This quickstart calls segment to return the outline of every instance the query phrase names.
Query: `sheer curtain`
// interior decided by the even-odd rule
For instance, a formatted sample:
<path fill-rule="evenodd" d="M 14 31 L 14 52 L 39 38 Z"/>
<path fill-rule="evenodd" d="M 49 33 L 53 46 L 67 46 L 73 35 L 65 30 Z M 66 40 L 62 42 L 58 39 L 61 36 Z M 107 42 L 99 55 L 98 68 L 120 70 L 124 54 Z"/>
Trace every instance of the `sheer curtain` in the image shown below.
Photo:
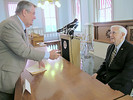
<path fill-rule="evenodd" d="M 103 22 L 112 21 L 112 0 L 94 0 L 94 4 L 95 14 L 95 22 Z"/>
<path fill-rule="evenodd" d="M 8 9 L 9 17 L 15 15 L 16 8 L 17 6 L 17 2 L 8 2 Z"/>
<path fill-rule="evenodd" d="M 76 5 L 75 0 L 71 0 L 71 2 L 72 6 L 71 4 L 72 12 L 72 18 L 74 19 L 76 15 L 76 7 L 75 3 Z"/>
<path fill-rule="evenodd" d="M 78 26 L 75 31 L 81 31 L 81 13 L 80 0 L 71 0 L 71 4 L 72 12 L 72 17 L 73 19 L 77 18 L 79 23 L 78 22 Z"/>

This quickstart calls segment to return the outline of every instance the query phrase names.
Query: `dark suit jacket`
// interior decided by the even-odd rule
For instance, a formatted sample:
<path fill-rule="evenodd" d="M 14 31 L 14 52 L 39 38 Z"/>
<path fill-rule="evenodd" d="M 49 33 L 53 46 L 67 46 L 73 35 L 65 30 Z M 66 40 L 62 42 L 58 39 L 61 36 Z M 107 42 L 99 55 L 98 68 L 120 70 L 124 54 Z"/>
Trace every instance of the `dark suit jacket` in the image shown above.
<path fill-rule="evenodd" d="M 125 94 L 130 94 L 131 91 L 133 87 L 133 45 L 126 41 L 124 41 L 124 42 L 117 53 L 115 57 L 110 66 L 108 66 L 110 61 L 110 57 L 112 52 L 114 49 L 115 45 L 113 44 L 109 45 L 109 47 L 108 47 L 106 56 L 105 60 L 102 65 L 101 65 L 99 70 L 97 71 L 97 75 L 98 74 L 96 78 L 105 84 L 108 84 L 112 89 L 121 91 L 122 92 Z"/>

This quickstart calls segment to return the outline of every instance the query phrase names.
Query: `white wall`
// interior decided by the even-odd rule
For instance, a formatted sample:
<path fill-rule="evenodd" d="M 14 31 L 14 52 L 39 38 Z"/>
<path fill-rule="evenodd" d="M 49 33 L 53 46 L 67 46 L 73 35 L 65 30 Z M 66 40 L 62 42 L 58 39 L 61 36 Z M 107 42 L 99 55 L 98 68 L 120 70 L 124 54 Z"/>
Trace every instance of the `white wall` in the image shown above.
<path fill-rule="evenodd" d="M 74 20 L 72 17 L 71 1 L 72 0 L 60 0 L 61 5 L 62 5 L 60 9 L 59 7 L 59 26 L 60 28 L 66 25 Z M 89 17 L 90 19 L 89 15 L 89 11 L 88 6 L 89 1 L 87 0 L 81 0 L 81 11 L 82 15 L 81 13 L 81 19 L 82 23 L 81 23 L 83 27 L 86 23 L 90 22 L 89 21 Z M 92 1 L 94 0 L 90 0 Z M 92 16 L 91 18 L 93 18 Z"/>
<path fill-rule="evenodd" d="M 71 0 L 60 0 L 61 6 L 62 7 L 58 9 L 59 14 L 59 18 L 58 19 L 59 23 L 58 28 L 60 28 L 64 26 L 73 21 L 72 16 L 71 4 Z M 92 13 L 93 10 L 91 10 L 88 8 L 89 1 L 90 2 L 94 1 L 92 0 L 90 1 L 86 0 L 82 0 L 81 3 L 81 13 L 82 11 L 81 17 L 82 23 L 81 23 L 83 27 L 86 23 L 88 23 L 90 19 L 91 21 L 89 22 L 92 22 L 92 20 L 91 20 L 93 17 L 89 17 L 90 10 L 91 12 Z M 30 27 L 42 27 L 40 28 L 44 27 L 43 23 L 44 21 L 42 20 L 43 14 L 42 10 L 41 8 L 37 8 L 36 11 L 36 20 L 34 20 L 33 25 Z M 1 13 L 2 13 L 0 17 L 0 21 L 2 21 L 2 20 L 7 18 L 5 9 L 3 8 L 5 8 L 4 4 L 4 0 L 0 0 L 0 6 L 1 10 L 0 8 Z M 37 4 L 37 0 L 28 0 L 31 2 L 35 4 Z M 14 0 L 5 0 L 8 1 L 12 1 Z M 16 0 L 14 1 L 19 1 L 20 0 Z M 93 15 L 91 14 L 90 14 L 90 16 Z M 91 5 L 92 7 L 92 4 Z"/>
<path fill-rule="evenodd" d="M 0 14 L 1 12 L 0 17 L 0 22 L 4 20 L 5 18 L 6 20 L 6 16 L 4 4 L 4 0 L 0 0 Z"/>
<path fill-rule="evenodd" d="M 114 20 L 124 20 L 131 19 L 132 21 L 133 17 L 133 0 L 116 0 L 112 1 L 114 2 Z"/>
<path fill-rule="evenodd" d="M 93 3 L 94 5 L 94 0 L 89 0 L 89 2 L 87 6 L 88 6 L 89 12 L 88 10 L 89 17 L 88 15 L 89 20 L 89 22 L 91 25 L 94 21 L 94 8 L 93 10 L 94 6 Z"/>
<path fill-rule="evenodd" d="M 88 4 L 88 0 L 81 0 L 81 14 L 82 12 L 81 17 L 82 23 L 81 23 L 83 27 L 86 23 L 90 22 L 89 21 L 89 13 Z M 83 28 L 82 27 L 82 29 L 83 29 Z"/>
<path fill-rule="evenodd" d="M 33 25 L 31 27 L 44 28 L 44 24 L 43 26 L 44 21 L 41 19 L 43 19 L 42 16 L 43 18 L 43 13 L 42 9 L 37 7 L 36 9 L 36 13 L 35 14 L 36 18 L 33 22 Z M 29 1 L 36 5 L 37 5 L 38 1 L 37 3 L 37 0 L 27 0 Z"/>
<path fill-rule="evenodd" d="M 43 26 L 44 21 L 42 20 L 43 18 L 42 19 L 43 15 L 43 12 L 41 8 L 36 8 L 36 14 L 35 12 L 36 18 L 33 22 L 32 28 L 33 27 L 44 28 L 44 24 Z"/>
<path fill-rule="evenodd" d="M 104 59 L 106 55 L 107 49 L 107 48 L 109 45 L 110 44 L 98 42 L 94 42 L 94 55 Z"/>
<path fill-rule="evenodd" d="M 69 19 L 69 14 L 71 16 L 70 8 L 69 1 L 70 0 L 60 0 L 61 6 L 58 10 L 59 10 L 59 19 L 58 17 L 59 21 L 59 28 L 61 28 L 70 22 L 72 21 L 70 20 Z"/>

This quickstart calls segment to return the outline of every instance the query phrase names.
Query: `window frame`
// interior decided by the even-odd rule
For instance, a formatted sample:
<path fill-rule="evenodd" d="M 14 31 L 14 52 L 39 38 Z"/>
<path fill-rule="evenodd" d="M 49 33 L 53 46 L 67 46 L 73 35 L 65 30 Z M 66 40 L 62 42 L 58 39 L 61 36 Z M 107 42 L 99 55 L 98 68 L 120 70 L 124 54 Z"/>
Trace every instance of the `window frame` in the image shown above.
<path fill-rule="evenodd" d="M 81 25 L 81 0 L 79 0 L 80 6 L 80 16 L 79 14 L 80 18 L 79 20 L 78 20 L 80 24 L 79 30 L 74 29 L 76 30 L 74 31 L 81 32 L 81 28 L 82 30 Z M 77 9 L 76 8 L 76 10 L 77 10 Z"/>
<path fill-rule="evenodd" d="M 76 17 L 76 0 L 71 0 L 71 4 L 72 14 L 73 21 Z M 82 30 L 82 23 L 81 18 L 82 20 L 81 16 L 82 18 L 81 13 L 82 13 L 81 10 L 82 12 L 81 7 L 81 0 L 79 0 L 80 4 L 80 20 L 78 19 L 79 24 L 80 23 L 80 29 L 77 31 L 77 27 L 75 30 L 75 32 L 79 32 L 83 31 Z M 78 27 L 79 27 L 79 26 L 78 25 Z M 79 22 L 79 21 L 80 21 L 80 22 Z"/>
<path fill-rule="evenodd" d="M 14 15 L 10 15 L 10 12 L 8 11 L 10 11 L 8 7 L 9 7 L 9 4 L 16 4 L 16 8 L 17 7 L 17 3 L 19 2 L 8 1 L 10 2 L 7 2 L 8 15 L 9 17 Z M 15 10 L 16 12 L 16 9 Z M 14 14 L 15 16 L 15 13 Z"/>
<path fill-rule="evenodd" d="M 44 10 L 42 10 L 43 14 L 43 23 L 44 29 L 44 33 L 55 33 L 57 31 L 46 32 L 45 17 L 45 13 Z M 58 19 L 58 9 L 54 4 L 55 8 L 55 15 L 56 19 L 55 17 L 56 21 L 56 31 L 58 27 L 58 22 L 59 24 Z"/>
<path fill-rule="evenodd" d="M 100 21 L 99 8 L 100 10 L 100 0 L 96 0 L 94 1 L 94 5 L 95 9 L 94 7 L 95 14 L 94 12 L 95 20 L 95 22 L 107 22 L 109 21 L 108 20 L 104 21 Z M 114 19 L 113 15 L 114 17 L 113 13 L 114 11 L 113 7 L 114 9 L 114 4 L 113 0 L 111 0 L 111 20 L 109 20 L 110 21 L 111 21 Z"/>

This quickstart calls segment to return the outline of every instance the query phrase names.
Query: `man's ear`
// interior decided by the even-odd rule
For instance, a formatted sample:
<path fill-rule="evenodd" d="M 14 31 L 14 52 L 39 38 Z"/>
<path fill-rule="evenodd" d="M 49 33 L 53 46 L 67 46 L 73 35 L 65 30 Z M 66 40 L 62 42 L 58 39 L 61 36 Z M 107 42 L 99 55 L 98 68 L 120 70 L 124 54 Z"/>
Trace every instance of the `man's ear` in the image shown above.
<path fill-rule="evenodd" d="M 22 11 L 22 15 L 25 17 L 27 13 L 26 9 L 23 9 Z"/>
<path fill-rule="evenodd" d="M 125 33 L 124 32 L 121 33 L 122 35 L 123 38 L 125 35 Z"/>

